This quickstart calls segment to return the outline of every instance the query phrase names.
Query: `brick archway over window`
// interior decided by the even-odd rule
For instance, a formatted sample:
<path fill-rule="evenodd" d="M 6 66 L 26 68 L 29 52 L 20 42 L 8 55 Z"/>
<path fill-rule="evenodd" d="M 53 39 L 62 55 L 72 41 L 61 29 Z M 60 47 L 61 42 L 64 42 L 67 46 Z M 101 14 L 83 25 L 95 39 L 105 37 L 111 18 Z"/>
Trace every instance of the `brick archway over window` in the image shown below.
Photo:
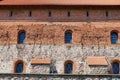
<path fill-rule="evenodd" d="M 74 74 L 75 73 L 76 65 L 72 60 L 66 60 L 64 63 L 64 73 L 68 74 Z M 69 66 L 70 70 L 72 68 L 72 72 L 68 73 L 70 72 L 67 73 L 66 70 L 66 66 Z M 71 65 L 71 68 L 70 67 Z"/>
<path fill-rule="evenodd" d="M 111 61 L 111 73 L 114 74 L 119 74 L 120 72 L 120 60 L 116 59 L 115 59 Z"/>
<path fill-rule="evenodd" d="M 22 60 L 18 60 L 14 62 L 14 73 L 25 73 L 26 65 L 25 67 L 25 62 Z M 22 71 L 21 72 L 17 72 L 16 70 L 19 64 L 20 67 L 22 64 Z"/>

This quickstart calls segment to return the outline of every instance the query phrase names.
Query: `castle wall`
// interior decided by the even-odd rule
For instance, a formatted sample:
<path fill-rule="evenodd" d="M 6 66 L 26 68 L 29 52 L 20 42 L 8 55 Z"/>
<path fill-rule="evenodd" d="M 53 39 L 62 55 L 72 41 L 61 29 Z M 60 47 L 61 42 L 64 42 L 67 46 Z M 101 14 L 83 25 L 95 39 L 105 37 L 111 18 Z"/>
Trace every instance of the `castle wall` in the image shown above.
<path fill-rule="evenodd" d="M 120 80 L 119 75 L 67 75 L 53 74 L 0 74 L 1 75 L 0 78 L 1 80 L 5 79 L 3 80 L 7 79 L 10 80 L 8 79 L 13 80 L 15 79 L 16 80 L 67 80 L 65 79 L 70 80 L 119 80 L 119 78 Z"/>
<path fill-rule="evenodd" d="M 2 21 L 0 24 L 0 44 L 4 45 L 7 44 L 17 44 L 18 38 L 18 32 L 22 30 L 24 30 L 26 33 L 26 37 L 25 44 L 45 44 L 64 45 L 68 45 L 64 43 L 65 39 L 65 31 L 70 30 L 72 31 L 72 44 L 69 45 L 84 45 L 82 46 L 89 45 L 114 45 L 112 44 L 111 43 L 111 38 L 110 33 L 113 31 L 117 31 L 118 33 L 118 44 L 115 45 L 119 45 L 119 27 L 120 29 L 119 24 L 120 26 L 119 21 L 107 22 L 51 22 L 17 22 L 6 22 Z"/>
<path fill-rule="evenodd" d="M 73 74 L 109 74 L 112 69 L 111 64 L 112 64 L 112 60 L 116 59 L 119 61 L 120 54 L 119 56 L 120 49 L 119 42 L 120 44 L 119 38 L 120 40 L 120 28 L 119 17 L 120 11 L 117 9 L 113 10 L 113 9 L 89 9 L 77 9 L 71 8 L 63 9 L 63 8 L 58 10 L 57 8 L 47 9 L 46 8 L 42 9 L 41 8 L 39 9 L 24 9 L 26 10 L 20 9 L 21 10 L 13 9 L 6 9 L 0 10 L 0 64 L 1 62 L 0 69 L 0 73 L 14 73 L 15 71 L 15 62 L 19 60 L 22 60 L 24 64 L 24 69 L 23 73 L 49 74 L 51 66 L 54 66 L 58 74 L 64 74 L 65 70 L 65 66 L 64 65 L 66 61 L 72 61 L 73 63 Z M 101 65 L 92 66 L 88 64 L 87 57 L 90 57 L 88 56 L 102 57 L 106 57 L 104 58 L 108 61 L 108 65 L 105 66 Z M 26 32 L 26 36 L 25 43 L 23 44 L 18 44 L 18 32 L 23 30 Z M 70 44 L 66 44 L 65 41 L 65 32 L 69 29 L 72 33 L 72 41 Z M 118 35 L 118 40 L 117 44 L 111 44 L 111 35 L 109 34 L 113 31 L 117 31 Z M 32 60 L 36 60 L 34 59 L 50 59 L 51 64 L 45 64 L 44 62 L 39 64 L 32 64 Z"/>
<path fill-rule="evenodd" d="M 119 17 L 120 11 L 118 8 L 104 8 L 104 7 L 102 8 L 98 7 L 99 8 L 89 7 L 91 8 L 87 7 L 83 8 L 80 7 L 76 8 L 72 7 L 71 9 L 71 7 L 61 8 L 57 7 L 51 8 L 47 7 L 46 9 L 46 7 L 28 8 L 17 8 L 17 6 L 15 10 L 15 7 L 11 8 L 4 8 L 4 10 L 1 6 L 0 15 L 0 20 L 25 20 L 23 21 L 28 20 L 32 21 L 31 20 L 43 21 L 41 22 L 46 21 L 62 21 L 60 22 L 68 21 L 72 21 L 76 22 L 83 21 L 90 21 L 95 20 L 93 21 L 100 20 L 98 21 L 109 20 L 119 20 L 120 16 Z"/>
<path fill-rule="evenodd" d="M 50 64 L 45 65 L 45 64 L 34 65 L 31 61 L 34 59 L 49 59 L 54 61 L 53 65 L 54 64 L 59 75 L 60 74 L 64 74 L 64 65 L 65 61 L 69 60 L 73 61 L 74 65 L 74 70 L 73 74 L 97 74 L 108 74 L 108 66 L 89 66 L 87 60 L 86 62 L 87 57 L 92 56 L 107 56 L 109 61 L 111 61 L 111 59 L 119 59 L 120 55 L 119 54 L 120 51 L 119 46 L 109 47 L 110 46 L 102 47 L 95 46 L 93 47 L 95 48 L 91 48 L 94 46 L 90 46 L 84 47 L 82 49 L 82 46 L 73 46 L 69 47 L 65 46 L 61 46 L 45 45 L 7 45 L 5 46 L 0 46 L 0 54 L 1 56 L 0 61 L 1 65 L 0 69 L 0 73 L 14 73 L 14 69 L 15 65 L 14 63 L 18 60 L 23 60 L 25 64 L 24 73 L 44 73 L 49 74 L 50 70 Z"/>

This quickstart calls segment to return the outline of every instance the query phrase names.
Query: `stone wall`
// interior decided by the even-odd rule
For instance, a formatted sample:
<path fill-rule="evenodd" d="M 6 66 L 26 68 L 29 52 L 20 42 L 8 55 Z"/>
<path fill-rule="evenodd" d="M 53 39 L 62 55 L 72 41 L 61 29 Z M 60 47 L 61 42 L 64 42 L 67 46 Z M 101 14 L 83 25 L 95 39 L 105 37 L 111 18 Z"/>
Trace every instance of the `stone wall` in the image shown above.
<path fill-rule="evenodd" d="M 108 69 L 108 67 L 100 66 L 90 66 L 91 72 L 88 74 L 109 74 Z"/>
<path fill-rule="evenodd" d="M 64 72 L 64 65 L 65 61 L 70 60 L 74 62 L 74 69 L 73 74 L 89 74 L 95 72 L 99 74 L 105 74 L 109 73 L 107 69 L 108 69 L 108 66 L 104 67 L 104 66 L 91 67 L 88 65 L 86 60 L 87 56 L 99 56 L 97 57 L 103 56 L 108 57 L 108 61 L 110 62 L 110 68 L 111 66 L 111 59 L 119 59 L 120 55 L 119 56 L 120 49 L 119 44 L 119 40 L 117 44 L 111 44 L 110 37 L 110 32 L 113 30 L 117 30 L 119 35 L 119 25 L 120 25 L 119 21 L 111 22 L 112 21 L 104 22 L 67 22 L 69 23 L 63 22 L 22 22 L 24 21 L 18 22 L 7 22 L 1 21 L 0 26 L 0 45 L 1 43 L 0 50 L 0 64 L 1 62 L 0 69 L 0 73 L 14 73 L 15 64 L 14 63 L 18 60 L 23 60 L 24 62 L 25 67 L 24 69 L 24 73 L 49 73 L 50 71 L 50 64 L 48 65 L 32 65 L 31 62 L 34 59 L 49 59 L 54 61 L 54 66 L 55 66 L 58 73 L 59 74 L 63 74 Z M 26 32 L 26 40 L 24 44 L 17 44 L 18 34 L 19 30 L 25 30 Z M 71 44 L 65 44 L 64 39 L 65 31 L 68 31 L 66 30 L 71 30 L 73 35 Z M 118 39 L 120 39 L 120 38 L 118 35 Z"/>
<path fill-rule="evenodd" d="M 54 74 L 55 75 L 50 74 L 52 75 L 44 74 L 0 74 L 0 80 L 119 80 L 120 78 L 120 76 L 118 75 L 60 75 Z"/>
<path fill-rule="evenodd" d="M 23 10 L 23 9 L 18 10 L 14 8 L 13 10 L 9 9 L 1 9 L 0 12 L 0 66 L 0 73 L 14 73 L 15 66 L 15 62 L 21 59 L 24 63 L 24 73 L 34 73 L 39 74 L 44 73 L 49 74 L 51 64 L 40 64 L 34 65 L 30 63 L 34 59 L 49 59 L 52 61 L 54 61 L 54 65 L 56 69 L 58 74 L 64 74 L 64 65 L 65 61 L 70 60 L 74 63 L 74 67 L 73 74 L 90 74 L 94 73 L 99 74 L 108 74 L 108 66 L 89 66 L 86 60 L 87 56 L 96 56 L 100 57 L 101 56 L 108 57 L 108 61 L 110 62 L 110 69 L 111 67 L 111 60 L 114 59 L 118 59 L 119 61 L 120 53 L 119 55 L 120 49 L 120 40 L 119 42 L 120 36 L 120 24 L 119 17 L 120 11 L 117 9 L 106 9 L 108 10 L 100 9 L 94 9 L 90 8 L 82 9 L 69 8 L 65 9 L 62 8 L 58 10 L 59 9 L 52 8 L 50 9 L 44 8 L 44 10 L 40 8 L 41 9 L 27 9 Z M 23 30 L 26 32 L 26 36 L 25 43 L 23 44 L 19 44 L 17 43 L 18 39 L 18 32 L 20 31 Z M 72 43 L 68 44 L 65 44 L 65 31 L 68 31 L 66 30 L 71 30 L 72 34 Z M 111 44 L 111 37 L 110 35 L 111 31 L 117 31 L 118 33 L 118 43 L 116 44 Z M 49 15 L 48 17 L 50 11 L 51 13 L 51 18 Z M 70 16 L 68 16 L 68 12 L 70 12 Z M 30 12 L 32 12 L 32 15 L 30 16 Z M 60 78 L 55 78 L 58 79 Z"/>
<path fill-rule="evenodd" d="M 63 74 L 64 72 L 64 65 L 65 61 L 70 60 L 76 65 L 72 66 L 74 67 L 74 71 L 73 74 L 90 74 L 94 72 L 98 73 L 99 74 L 105 74 L 109 73 L 107 69 L 108 69 L 108 66 L 100 66 L 98 65 L 97 67 L 91 66 L 88 65 L 86 60 L 87 56 L 106 56 L 110 59 L 107 60 L 111 63 L 111 58 L 114 59 L 116 59 L 120 57 L 119 53 L 120 47 L 118 46 L 109 47 L 109 46 L 104 47 L 100 47 L 94 46 L 93 50 L 92 48 L 91 50 L 91 46 L 83 47 L 82 49 L 82 46 L 71 46 L 69 49 L 68 47 L 63 45 L 64 46 L 52 45 L 30 45 L 20 44 L 18 45 L 12 45 L 0 46 L 0 64 L 1 62 L 0 69 L 0 73 L 14 73 L 14 69 L 15 65 L 14 63 L 18 60 L 24 60 L 22 61 L 26 64 L 25 65 L 24 73 L 48 73 L 49 75 L 50 69 L 50 64 L 48 65 L 32 65 L 31 61 L 34 59 L 49 59 L 54 61 L 54 66 L 55 66 L 58 73 L 59 74 Z"/>
<path fill-rule="evenodd" d="M 31 65 L 31 72 L 30 73 L 36 74 L 34 73 L 39 74 L 46 74 L 50 73 L 50 65 Z"/>

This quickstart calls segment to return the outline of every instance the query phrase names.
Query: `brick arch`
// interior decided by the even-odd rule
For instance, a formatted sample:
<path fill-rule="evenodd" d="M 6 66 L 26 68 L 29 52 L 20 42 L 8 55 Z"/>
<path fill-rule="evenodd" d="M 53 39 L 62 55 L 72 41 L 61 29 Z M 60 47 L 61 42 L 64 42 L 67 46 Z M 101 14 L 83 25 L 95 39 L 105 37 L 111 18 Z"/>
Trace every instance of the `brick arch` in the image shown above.
<path fill-rule="evenodd" d="M 113 59 L 111 62 L 110 74 L 111 72 L 113 75 L 113 67 L 112 66 L 114 62 L 115 64 L 115 62 L 119 64 L 119 69 L 120 67 L 120 60 L 118 59 Z M 120 70 L 119 71 L 120 73 Z"/>
<path fill-rule="evenodd" d="M 26 32 L 24 29 L 22 29 L 18 31 L 18 35 L 23 32 L 27 33 Z"/>
<path fill-rule="evenodd" d="M 69 33 L 68 32 L 72 33 L 74 32 L 70 29 L 65 30 L 65 33 Z"/>
<path fill-rule="evenodd" d="M 112 63 L 116 62 L 120 63 L 120 60 L 118 59 L 114 59 L 110 62 Z"/>
<path fill-rule="evenodd" d="M 72 74 L 74 74 L 76 69 L 76 63 L 72 60 L 65 60 L 64 64 L 64 74 L 65 72 L 66 67 L 65 69 L 66 66 L 65 65 L 68 63 L 72 63 L 73 69 Z"/>
<path fill-rule="evenodd" d="M 13 67 L 14 67 L 13 73 L 16 73 L 16 67 L 19 62 L 22 62 L 23 64 L 23 72 L 21 73 L 25 73 L 26 69 L 26 63 L 21 59 L 17 59 L 19 60 L 14 61 Z"/>
<path fill-rule="evenodd" d="M 111 30 L 110 34 L 111 33 L 114 32 L 119 33 L 119 31 L 117 30 Z"/>

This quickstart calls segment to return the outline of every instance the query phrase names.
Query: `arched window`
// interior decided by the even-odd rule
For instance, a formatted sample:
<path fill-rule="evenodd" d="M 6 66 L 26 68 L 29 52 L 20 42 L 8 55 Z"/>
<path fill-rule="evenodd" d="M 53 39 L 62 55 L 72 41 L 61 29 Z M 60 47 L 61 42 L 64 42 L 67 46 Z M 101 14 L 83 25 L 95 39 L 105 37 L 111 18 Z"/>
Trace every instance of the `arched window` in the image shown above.
<path fill-rule="evenodd" d="M 24 67 L 23 61 L 18 61 L 17 63 L 16 61 L 15 68 L 15 73 L 22 73 L 23 71 L 23 65 Z"/>
<path fill-rule="evenodd" d="M 65 43 L 71 43 L 72 41 L 72 31 L 69 30 L 65 32 Z"/>
<path fill-rule="evenodd" d="M 26 35 L 25 31 L 19 31 L 18 36 L 18 44 L 23 44 L 25 41 Z"/>
<path fill-rule="evenodd" d="M 71 74 L 73 71 L 73 62 L 70 61 L 66 61 L 64 67 L 65 65 L 65 73 L 67 74 Z"/>
<path fill-rule="evenodd" d="M 117 44 L 118 40 L 118 33 L 116 32 L 111 32 L 111 43 L 113 44 Z"/>
<path fill-rule="evenodd" d="M 113 74 L 119 74 L 119 63 L 115 62 L 112 64 L 113 72 Z"/>

